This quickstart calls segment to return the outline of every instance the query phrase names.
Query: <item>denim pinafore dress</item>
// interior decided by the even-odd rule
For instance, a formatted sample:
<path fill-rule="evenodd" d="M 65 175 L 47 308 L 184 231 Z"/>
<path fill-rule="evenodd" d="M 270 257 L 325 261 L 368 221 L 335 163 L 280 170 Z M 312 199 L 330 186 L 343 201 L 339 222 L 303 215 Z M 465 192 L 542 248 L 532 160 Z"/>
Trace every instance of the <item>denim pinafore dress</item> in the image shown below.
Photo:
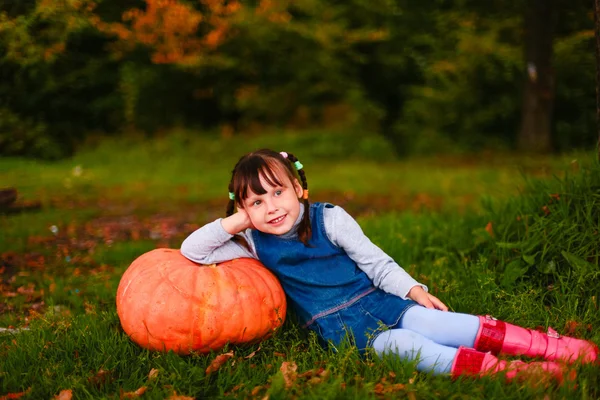
<path fill-rule="evenodd" d="M 310 215 L 312 230 L 312 236 L 307 247 L 296 238 L 287 239 L 253 230 L 252 235 L 259 260 L 277 276 L 287 296 L 290 307 L 294 310 L 302 325 L 316 332 L 320 339 L 322 345 L 332 344 L 336 347 L 347 337 L 359 350 L 363 350 L 371 345 L 371 341 L 382 331 L 397 326 L 405 311 L 416 303 L 385 292 L 375 287 L 369 278 L 343 250 L 332 243 L 326 235 L 323 213 L 325 206 L 332 209 L 333 205 L 325 203 L 315 203 L 310 206 Z"/>

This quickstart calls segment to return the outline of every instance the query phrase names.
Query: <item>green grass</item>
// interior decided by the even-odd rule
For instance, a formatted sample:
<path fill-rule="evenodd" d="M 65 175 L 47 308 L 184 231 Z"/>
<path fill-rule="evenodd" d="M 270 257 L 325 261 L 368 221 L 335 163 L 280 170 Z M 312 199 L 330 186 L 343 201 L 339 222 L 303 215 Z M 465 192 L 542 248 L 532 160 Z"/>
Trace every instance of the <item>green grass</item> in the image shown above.
<path fill-rule="evenodd" d="M 205 370 L 217 354 L 182 356 L 147 351 L 132 343 L 122 331 L 115 308 L 115 294 L 122 273 L 137 256 L 158 246 L 177 247 L 194 228 L 221 215 L 226 201 L 226 186 L 233 163 L 246 151 L 267 146 L 295 153 L 305 164 L 312 198 L 343 204 L 358 220 L 369 237 L 455 311 L 491 315 L 529 327 L 546 326 L 600 343 L 599 282 L 600 168 L 589 153 L 539 157 L 488 154 L 484 157 L 395 159 L 382 139 L 365 133 L 317 132 L 270 134 L 223 139 L 208 136 L 195 138 L 184 131 L 145 142 L 138 139 L 112 139 L 82 150 L 72 159 L 49 163 L 18 159 L 0 159 L 0 183 L 17 187 L 25 200 L 41 199 L 44 207 L 37 212 L 0 216 L 0 256 L 3 298 L 0 308 L 0 327 L 27 328 L 0 334 L 0 395 L 28 391 L 23 398 L 51 398 L 64 389 L 73 389 L 74 398 L 113 399 L 144 386 L 148 388 L 141 398 L 164 399 L 175 393 L 198 398 L 295 398 L 318 399 L 411 398 L 599 398 L 600 371 L 596 366 L 578 367 L 576 386 L 548 387 L 491 379 L 451 381 L 448 377 L 415 372 L 414 366 L 394 358 L 360 357 L 352 347 L 334 353 L 317 346 L 316 339 L 287 320 L 284 328 L 258 346 L 224 348 L 236 354 L 216 373 L 207 375 Z M 302 377 L 288 390 L 280 368 L 283 362 L 295 362 L 299 373 L 313 371 L 312 377 Z M 155 379 L 147 376 L 153 368 L 159 371 Z"/>
<path fill-rule="evenodd" d="M 316 194 L 323 192 L 347 192 L 357 195 L 413 196 L 420 193 L 446 197 L 450 208 L 465 202 L 474 203 L 483 195 L 501 196 L 514 193 L 522 182 L 518 171 L 545 176 L 560 170 L 572 160 L 587 156 L 580 154 L 569 154 L 555 157 L 496 155 L 488 153 L 460 158 L 431 157 L 398 161 L 391 152 L 391 148 L 381 137 L 363 132 L 354 133 L 309 131 L 274 133 L 257 136 L 235 136 L 227 139 L 214 136 L 194 136 L 188 132 L 179 132 L 149 141 L 138 139 L 111 139 L 101 142 L 93 148 L 85 149 L 70 159 L 53 163 L 9 158 L 0 159 L 0 180 L 4 186 L 17 186 L 25 198 L 40 199 L 48 204 L 57 199 L 96 200 L 100 198 L 120 201 L 144 197 L 147 202 L 172 200 L 192 202 L 226 198 L 226 187 L 234 164 L 243 153 L 264 147 L 294 152 L 304 164 L 311 190 Z"/>

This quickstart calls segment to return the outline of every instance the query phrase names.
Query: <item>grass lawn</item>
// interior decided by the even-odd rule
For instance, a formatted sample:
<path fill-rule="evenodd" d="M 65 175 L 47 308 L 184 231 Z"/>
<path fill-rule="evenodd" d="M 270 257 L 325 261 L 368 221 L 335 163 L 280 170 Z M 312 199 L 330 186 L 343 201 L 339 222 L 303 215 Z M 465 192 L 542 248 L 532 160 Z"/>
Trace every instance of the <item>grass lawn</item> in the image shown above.
<path fill-rule="evenodd" d="M 183 356 L 147 351 L 132 343 L 122 330 L 115 308 L 115 294 L 121 275 L 136 257 L 156 247 L 177 248 L 189 232 L 224 214 L 230 170 L 243 153 L 263 146 L 294 153 L 304 164 L 312 199 L 340 204 L 356 217 L 368 236 L 455 311 L 491 315 L 532 328 L 553 326 L 557 331 L 600 342 L 600 315 L 598 311 L 600 239 L 600 169 L 590 154 L 571 154 L 546 157 L 485 153 L 480 155 L 396 159 L 385 142 L 373 135 L 329 132 L 292 132 L 228 138 L 206 136 L 195 138 L 185 131 L 176 133 L 147 141 L 136 139 L 109 139 L 83 150 L 70 159 L 52 163 L 20 159 L 0 159 L 0 185 L 17 187 L 23 201 L 41 201 L 41 210 L 0 215 L 0 328 L 0 398 L 50 399 L 64 390 L 72 390 L 73 398 L 186 398 L 305 398 L 324 399 L 405 398 L 599 398 L 600 371 L 596 366 L 577 366 L 578 380 L 559 387 L 531 381 L 507 384 L 500 379 L 461 380 L 415 372 L 414 366 L 394 358 L 360 357 L 353 348 L 344 348 L 336 353 L 320 348 L 314 338 L 288 320 L 280 331 L 259 345 L 226 348 L 216 354 Z M 205 371 L 218 354 L 232 351 L 234 355 L 218 371 L 208 375 Z M 290 387 L 282 367 L 297 366 L 297 377 Z"/>

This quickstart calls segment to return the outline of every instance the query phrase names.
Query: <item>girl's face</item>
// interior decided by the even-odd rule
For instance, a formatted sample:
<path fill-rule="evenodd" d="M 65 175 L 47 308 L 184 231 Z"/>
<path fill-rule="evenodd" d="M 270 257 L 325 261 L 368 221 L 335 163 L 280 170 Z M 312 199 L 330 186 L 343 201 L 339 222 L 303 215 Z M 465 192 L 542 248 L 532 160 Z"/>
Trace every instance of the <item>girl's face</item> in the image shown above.
<path fill-rule="evenodd" d="M 299 215 L 300 211 L 300 203 L 298 199 L 302 196 L 303 190 L 297 179 L 290 181 L 289 177 L 281 171 L 278 176 L 282 186 L 272 186 L 261 174 L 260 183 L 267 193 L 259 195 L 248 189 L 249 196 L 243 201 L 243 208 L 247 213 L 254 227 L 258 230 L 265 233 L 277 235 L 285 234 L 291 230 Z"/>

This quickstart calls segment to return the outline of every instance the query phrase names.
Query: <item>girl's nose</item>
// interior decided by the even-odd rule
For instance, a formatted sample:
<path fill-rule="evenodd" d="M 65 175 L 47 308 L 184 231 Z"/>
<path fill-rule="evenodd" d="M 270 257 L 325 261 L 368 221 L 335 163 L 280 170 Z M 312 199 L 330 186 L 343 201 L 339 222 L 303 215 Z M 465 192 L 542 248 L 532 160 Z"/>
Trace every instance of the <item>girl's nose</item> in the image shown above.
<path fill-rule="evenodd" d="M 274 202 L 272 201 L 274 200 L 268 200 L 266 201 L 267 209 L 268 213 L 271 214 L 277 211 L 278 209 L 278 208 Z"/>

